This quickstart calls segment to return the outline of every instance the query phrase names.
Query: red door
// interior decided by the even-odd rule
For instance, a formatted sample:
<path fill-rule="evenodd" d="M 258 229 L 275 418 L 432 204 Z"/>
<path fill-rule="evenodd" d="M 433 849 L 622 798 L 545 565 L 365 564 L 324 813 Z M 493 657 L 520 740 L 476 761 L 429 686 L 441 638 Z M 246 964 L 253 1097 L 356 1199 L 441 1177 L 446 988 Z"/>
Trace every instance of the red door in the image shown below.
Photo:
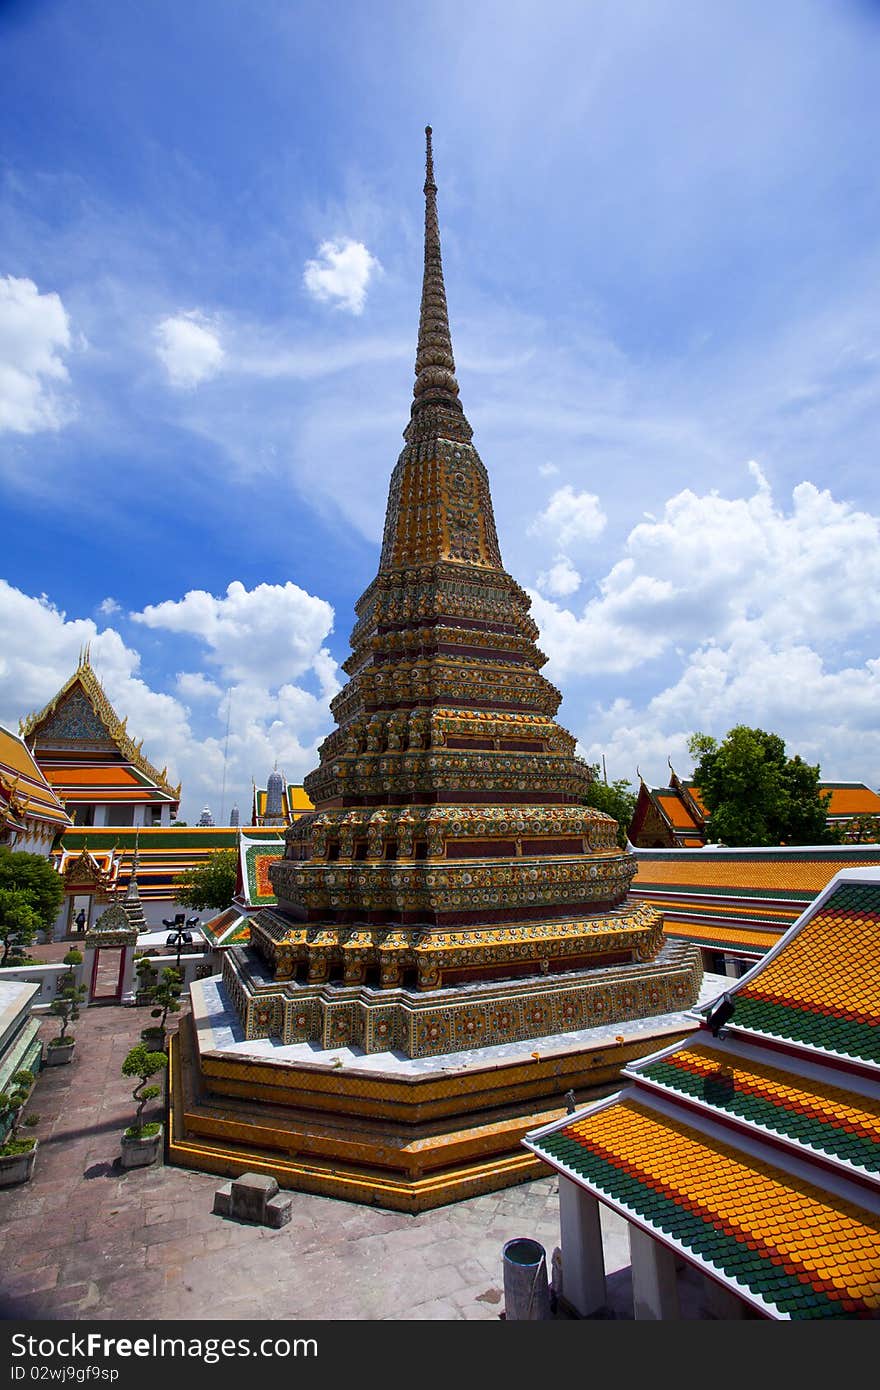
<path fill-rule="evenodd" d="M 107 1003 L 119 1003 L 121 999 L 124 968 L 124 948 L 119 946 L 98 948 L 95 953 L 91 982 L 90 1003 L 94 1004 Z"/>

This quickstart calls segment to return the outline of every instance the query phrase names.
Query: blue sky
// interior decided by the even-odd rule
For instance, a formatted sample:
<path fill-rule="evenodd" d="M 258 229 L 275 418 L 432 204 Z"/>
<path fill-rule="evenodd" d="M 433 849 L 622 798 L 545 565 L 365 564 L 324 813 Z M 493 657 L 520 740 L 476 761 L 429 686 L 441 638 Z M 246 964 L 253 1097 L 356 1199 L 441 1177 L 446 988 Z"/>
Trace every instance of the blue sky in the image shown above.
<path fill-rule="evenodd" d="M 565 695 L 559 716 L 592 760 L 605 752 L 610 775 L 665 780 L 667 757 L 687 773 L 687 734 L 744 721 L 775 729 L 829 776 L 879 782 L 880 552 L 875 458 L 880 412 L 880 188 L 877 179 L 880 6 L 867 3 L 562 3 L 269 3 L 0 2 L 0 494 L 5 521 L 0 591 L 0 720 L 10 723 L 54 694 L 87 639 L 110 695 L 152 757 L 184 779 L 184 816 L 248 801 L 275 759 L 296 780 L 314 764 L 360 593 L 375 572 L 387 486 L 408 417 L 421 275 L 423 125 L 433 123 L 447 287 L 462 398 L 491 477 L 504 563 L 532 594 L 550 675 Z"/>

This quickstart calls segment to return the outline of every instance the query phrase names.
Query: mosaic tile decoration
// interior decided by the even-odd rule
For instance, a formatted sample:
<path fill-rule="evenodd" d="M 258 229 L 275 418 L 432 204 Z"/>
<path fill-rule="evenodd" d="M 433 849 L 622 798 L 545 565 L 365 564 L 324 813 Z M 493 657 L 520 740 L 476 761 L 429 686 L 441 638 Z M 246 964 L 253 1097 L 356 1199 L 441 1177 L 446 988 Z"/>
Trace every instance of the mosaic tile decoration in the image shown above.
<path fill-rule="evenodd" d="M 800 1077 L 793 1073 L 718 1050 L 705 1042 L 686 1047 L 639 1068 L 637 1074 L 681 1096 L 707 1104 L 715 1110 L 746 1121 L 816 1152 L 837 1158 L 873 1174 L 880 1174 L 880 1102 L 849 1090 Z"/>
<path fill-rule="evenodd" d="M 880 1061 L 880 885 L 843 882 L 780 953 L 749 983 L 736 990 L 733 1025 L 738 1029 L 776 1037 L 879 1065 Z"/>
<path fill-rule="evenodd" d="M 880 1219 L 829 1191 L 792 1176 L 631 1099 L 625 1099 L 533 1140 L 534 1150 L 608 1200 L 676 1243 L 687 1257 L 759 1299 L 781 1318 L 874 1318 L 880 1311 Z"/>

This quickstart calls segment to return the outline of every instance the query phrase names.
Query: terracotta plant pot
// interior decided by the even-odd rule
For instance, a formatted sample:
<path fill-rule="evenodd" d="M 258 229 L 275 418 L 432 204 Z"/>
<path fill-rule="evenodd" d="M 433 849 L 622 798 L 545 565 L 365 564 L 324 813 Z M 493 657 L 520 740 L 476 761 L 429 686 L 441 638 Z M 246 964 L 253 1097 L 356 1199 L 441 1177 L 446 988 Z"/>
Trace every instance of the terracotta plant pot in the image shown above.
<path fill-rule="evenodd" d="M 123 1133 L 121 1141 L 121 1165 L 124 1170 L 143 1166 L 149 1166 L 157 1161 L 162 1147 L 164 1129 L 161 1123 L 156 1134 L 146 1137 L 136 1137 Z"/>
<path fill-rule="evenodd" d="M 75 1039 L 66 1039 L 63 1044 L 47 1044 L 44 1052 L 43 1065 L 48 1066 L 54 1066 L 69 1063 L 73 1058 L 75 1047 Z"/>
<path fill-rule="evenodd" d="M 33 1173 L 38 1145 L 38 1141 L 34 1141 L 33 1148 L 20 1154 L 8 1155 L 0 1155 L 0 1187 L 11 1186 L 29 1181 Z"/>

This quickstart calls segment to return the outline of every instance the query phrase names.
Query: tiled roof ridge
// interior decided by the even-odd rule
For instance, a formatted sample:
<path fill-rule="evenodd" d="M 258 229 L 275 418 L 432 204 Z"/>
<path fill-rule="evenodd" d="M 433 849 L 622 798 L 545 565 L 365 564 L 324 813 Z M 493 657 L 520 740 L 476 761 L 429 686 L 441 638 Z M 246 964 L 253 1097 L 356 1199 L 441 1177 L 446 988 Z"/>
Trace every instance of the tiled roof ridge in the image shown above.
<path fill-rule="evenodd" d="M 662 1095 L 636 1099 L 631 1090 L 602 1100 L 581 1114 L 564 1118 L 529 1134 L 524 1145 L 593 1191 L 628 1220 L 693 1261 L 743 1297 L 776 1316 L 874 1316 L 874 1304 L 838 1284 L 818 1282 L 815 1268 L 791 1249 L 791 1241 L 781 1244 L 715 1203 L 708 1205 L 684 1185 L 676 1186 L 632 1159 L 621 1156 L 585 1126 L 603 1111 L 619 1107 L 624 1119 L 645 1122 L 689 1145 L 700 1144 L 725 1162 L 755 1173 L 757 1180 L 786 1185 L 813 1205 L 826 1206 L 832 1221 L 839 1214 L 846 1220 L 875 1228 L 878 1216 L 873 1203 L 865 1204 L 866 1187 L 852 1175 L 839 1169 L 816 1171 L 816 1160 L 787 1153 L 788 1166 L 779 1171 L 779 1146 L 741 1131 L 731 1143 L 731 1131 L 712 1118 L 701 1117 L 702 1127 L 695 1131 L 682 1106 Z"/>
<path fill-rule="evenodd" d="M 624 1075 L 633 1085 L 633 1093 L 652 1105 L 655 1094 L 665 1096 L 672 1106 L 710 1117 L 724 1130 L 752 1135 L 760 1142 L 838 1173 L 877 1192 L 880 1182 L 880 1149 L 877 1127 L 851 1117 L 830 1116 L 821 1104 L 821 1093 L 816 1086 L 815 1099 L 810 1098 L 809 1079 L 798 1073 L 760 1063 L 751 1064 L 758 1069 L 750 1073 L 747 1059 L 731 1052 L 714 1056 L 721 1066 L 733 1070 L 739 1060 L 745 1078 L 741 1074 L 725 1099 L 719 1087 L 712 1099 L 688 1087 L 684 1078 L 712 1080 L 697 1063 L 687 1061 L 693 1046 L 680 1046 L 647 1060 L 642 1070 L 625 1068 Z M 878 1098 L 847 1090 L 838 1080 L 826 1087 L 826 1099 L 834 1099 L 842 1106 L 873 1102 L 876 1118 Z M 761 1081 L 761 1069 L 801 1084 L 804 1099 L 774 1093 L 783 1090 L 781 1081 Z M 682 1074 L 682 1089 L 650 1073 L 670 1069 Z M 846 1151 L 871 1161 L 859 1164 Z M 740 1109 L 728 1109 L 737 1100 Z M 788 1085 L 789 1092 L 797 1091 L 797 1086 Z M 763 1123 L 754 1115 L 764 1113 Z"/>

